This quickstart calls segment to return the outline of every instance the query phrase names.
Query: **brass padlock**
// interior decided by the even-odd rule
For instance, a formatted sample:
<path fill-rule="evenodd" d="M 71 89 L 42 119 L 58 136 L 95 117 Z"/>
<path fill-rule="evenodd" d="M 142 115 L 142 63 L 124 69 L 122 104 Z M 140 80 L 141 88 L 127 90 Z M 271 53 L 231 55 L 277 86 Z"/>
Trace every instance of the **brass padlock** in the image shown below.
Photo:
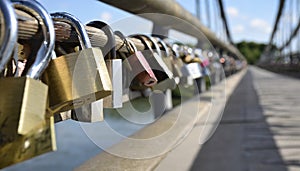
<path fill-rule="evenodd" d="M 123 105 L 122 97 L 123 93 L 122 79 L 122 61 L 121 59 L 117 59 L 115 45 L 116 47 L 116 42 L 115 40 L 114 33 L 110 27 L 110 26 L 105 23 L 101 21 L 93 21 L 89 23 L 88 22 L 87 26 L 91 26 L 100 29 L 105 33 L 107 37 L 107 41 L 106 45 L 102 48 L 102 52 L 105 54 L 106 58 L 105 62 L 108 69 L 109 73 L 112 83 L 113 90 L 112 95 L 108 96 L 103 99 L 103 104 L 104 108 L 121 108 Z"/>
<path fill-rule="evenodd" d="M 124 42 L 124 44 L 128 50 L 128 53 L 124 55 L 127 57 L 123 63 L 128 62 L 128 63 L 131 67 L 130 73 L 127 74 L 129 82 L 130 82 L 129 85 L 130 89 L 135 90 L 141 90 L 154 86 L 157 82 L 157 78 L 156 78 L 154 73 L 141 51 L 138 51 L 135 45 L 131 40 L 126 38 L 121 32 L 117 31 L 114 33 L 119 36 Z"/>
<path fill-rule="evenodd" d="M 30 54 L 29 58 L 34 58 L 33 64 L 28 67 L 28 70 L 23 77 L 10 77 L 0 78 L 0 129 L 0 168 L 25 160 L 56 149 L 53 125 L 46 117 L 46 106 L 47 102 L 48 86 L 37 80 L 43 72 L 51 59 L 51 52 L 54 48 L 55 38 L 54 26 L 50 16 L 44 8 L 39 3 L 34 0 L 30 1 L 22 0 L 12 0 L 15 8 L 29 13 L 37 18 L 44 38 L 41 45 L 36 54 Z"/>
<path fill-rule="evenodd" d="M 153 89 L 164 91 L 168 89 L 174 89 L 176 86 L 176 82 L 173 77 L 173 73 L 169 70 L 167 66 L 162 59 L 161 51 L 156 42 L 152 37 L 145 35 L 133 35 L 132 37 L 138 38 L 143 43 L 146 48 L 145 52 L 144 50 L 143 52 L 153 71 L 158 80 L 158 84 L 154 86 L 153 85 Z M 148 44 L 151 43 L 151 45 Z"/>
<path fill-rule="evenodd" d="M 45 124 L 40 125 L 36 127 L 34 131 L 31 131 L 25 135 L 20 135 L 15 138 L 8 141 L 2 138 L 0 142 L 5 141 L 7 142 L 4 144 L 0 143 L 0 169 L 32 158 L 45 153 L 53 151 L 56 151 L 56 140 L 55 135 L 54 120 L 52 115 L 50 118 L 45 119 Z"/>
<path fill-rule="evenodd" d="M 64 22 L 70 24 L 77 32 L 82 50 L 80 51 L 58 57 L 52 60 L 49 65 L 44 74 L 43 81 L 49 85 L 49 98 L 50 108 L 54 113 L 66 111 L 80 107 L 86 104 L 89 104 L 95 101 L 110 95 L 112 91 L 112 87 L 108 72 L 101 50 L 98 48 L 92 48 L 89 38 L 83 24 L 76 18 L 70 14 L 63 12 L 61 13 L 55 13 L 51 14 L 53 20 L 59 22 Z"/>
<path fill-rule="evenodd" d="M 13 112 L 15 117 L 19 117 L 19 123 L 16 123 L 17 129 L 18 134 L 25 134 L 32 130 L 37 125 L 44 121 L 45 112 L 47 95 L 48 87 L 40 81 L 38 80 L 42 73 L 48 65 L 50 59 L 51 61 L 51 51 L 54 49 L 55 35 L 53 23 L 51 19 L 47 14 L 41 5 L 34 1 L 30 2 L 24 1 L 13 0 L 15 8 L 25 11 L 29 13 L 36 13 L 43 19 L 39 19 L 39 23 L 43 29 L 43 35 L 44 39 L 35 57 L 31 54 L 31 58 L 35 58 L 33 64 L 29 68 L 27 72 L 24 77 L 8 77 L 0 79 L 1 93 L 1 97 L 3 97 L 1 104 L 1 111 L 6 115 Z"/>
<path fill-rule="evenodd" d="M 0 73 L 5 69 L 6 65 L 10 59 L 16 43 L 17 43 L 18 33 L 17 35 L 18 30 L 18 26 L 15 12 L 9 0 L 1 0 L 0 3 L 0 18 L 2 22 L 1 23 L 0 46 Z"/>

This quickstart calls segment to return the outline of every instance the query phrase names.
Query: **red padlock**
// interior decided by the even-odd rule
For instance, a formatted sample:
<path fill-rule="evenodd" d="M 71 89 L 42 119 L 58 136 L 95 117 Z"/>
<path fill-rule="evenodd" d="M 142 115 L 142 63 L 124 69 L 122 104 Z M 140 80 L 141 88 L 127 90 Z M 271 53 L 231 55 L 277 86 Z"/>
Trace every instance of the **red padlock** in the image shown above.
<path fill-rule="evenodd" d="M 157 84 L 157 79 L 155 75 L 147 61 L 140 50 L 139 52 L 136 47 L 132 41 L 126 38 L 125 37 L 121 32 L 118 31 L 114 33 L 119 36 L 124 41 L 124 45 L 126 46 L 128 50 L 128 54 L 126 59 L 130 65 L 131 67 L 130 80 L 132 80 L 130 87 L 133 90 L 140 90 L 145 89 L 149 87 L 151 87 Z"/>

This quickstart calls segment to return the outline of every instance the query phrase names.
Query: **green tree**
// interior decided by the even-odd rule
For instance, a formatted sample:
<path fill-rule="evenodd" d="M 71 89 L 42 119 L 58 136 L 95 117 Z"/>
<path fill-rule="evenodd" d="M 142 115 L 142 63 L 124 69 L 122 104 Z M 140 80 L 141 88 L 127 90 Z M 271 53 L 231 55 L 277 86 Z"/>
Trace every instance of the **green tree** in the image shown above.
<path fill-rule="evenodd" d="M 236 44 L 240 52 L 244 55 L 247 60 L 248 63 L 251 64 L 255 64 L 259 59 L 266 46 L 267 45 L 262 43 L 250 42 L 243 41 Z"/>

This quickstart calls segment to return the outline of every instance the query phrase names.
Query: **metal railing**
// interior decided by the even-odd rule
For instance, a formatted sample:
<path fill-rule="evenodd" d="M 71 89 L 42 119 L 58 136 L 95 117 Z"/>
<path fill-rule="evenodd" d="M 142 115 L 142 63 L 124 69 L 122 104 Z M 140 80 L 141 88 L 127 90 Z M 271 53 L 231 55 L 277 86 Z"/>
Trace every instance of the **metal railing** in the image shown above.
<path fill-rule="evenodd" d="M 232 45 L 219 40 L 211 30 L 203 25 L 197 18 L 185 9 L 179 4 L 174 0 L 131 0 L 129 4 L 128 1 L 120 0 L 98 0 L 118 8 L 134 14 L 155 13 L 163 14 L 172 16 L 183 20 L 196 27 L 195 28 L 191 27 L 188 31 L 184 26 L 174 23 L 166 22 L 156 17 L 151 17 L 151 15 L 140 15 L 143 17 L 150 20 L 159 25 L 163 27 L 171 28 L 192 36 L 196 38 L 201 39 L 202 37 L 199 33 L 198 29 L 203 33 L 214 46 L 221 48 L 233 54 L 240 59 L 244 60 L 244 57 L 235 46 Z"/>

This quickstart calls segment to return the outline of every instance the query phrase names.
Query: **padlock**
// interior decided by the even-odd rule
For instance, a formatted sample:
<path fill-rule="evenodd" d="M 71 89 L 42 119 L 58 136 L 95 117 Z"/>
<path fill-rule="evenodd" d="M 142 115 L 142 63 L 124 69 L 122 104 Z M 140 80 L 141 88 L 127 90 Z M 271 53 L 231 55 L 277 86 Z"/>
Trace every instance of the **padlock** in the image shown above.
<path fill-rule="evenodd" d="M 177 84 L 182 76 L 181 68 L 182 68 L 184 64 L 183 63 L 181 59 L 180 58 L 178 51 L 174 50 L 173 46 L 169 44 L 167 44 L 167 46 L 169 49 L 171 53 L 170 52 L 171 57 L 173 76 L 174 74 L 175 79 L 177 79 Z"/>
<path fill-rule="evenodd" d="M 118 57 L 122 59 L 122 86 L 123 98 L 123 102 L 125 102 L 129 100 L 129 92 L 130 82 L 133 80 L 130 80 L 130 73 L 134 72 L 133 71 L 133 67 L 135 66 L 131 66 L 128 60 L 127 59 L 126 53 L 120 51 L 120 48 L 121 50 L 124 46 L 127 50 L 127 52 L 131 52 L 131 50 L 129 47 L 126 37 L 119 31 L 115 31 L 114 34 L 120 38 L 123 43 L 122 44 L 116 52 Z"/>
<path fill-rule="evenodd" d="M 0 3 L 0 17 L 3 22 L 1 22 L 1 28 L 0 33 L 1 31 L 0 38 L 0 65 L 0 73 L 5 69 L 6 65 L 10 59 L 12 53 L 14 49 L 14 47 L 17 42 L 18 34 L 17 35 L 18 27 L 16 15 L 12 6 L 9 0 L 1 0 Z"/>
<path fill-rule="evenodd" d="M 138 51 L 136 47 L 133 42 L 129 39 L 128 39 L 120 32 L 118 31 L 114 33 L 119 36 L 124 42 L 124 44 L 129 51 L 126 55 L 126 57 L 127 57 L 123 63 L 128 62 L 128 64 L 130 64 L 132 70 L 128 74 L 128 78 L 127 78 L 130 83 L 129 82 L 129 86 L 131 90 L 143 90 L 153 86 L 157 83 L 157 79 L 155 76 L 153 71 L 141 51 Z"/>
<path fill-rule="evenodd" d="M 45 119 L 45 124 L 40 125 L 36 127 L 34 131 L 31 131 L 25 135 L 20 135 L 15 138 L 11 139 L 5 139 L 1 137 L 0 150 L 0 169 L 32 158 L 43 154 L 49 152 L 57 150 L 56 143 L 54 121 L 53 116 L 50 117 Z M 5 138 L 10 138 L 9 136 Z M 5 143 L 1 142 L 5 141 Z"/>
<path fill-rule="evenodd" d="M 193 49 L 188 47 L 183 47 L 183 51 L 184 51 L 182 56 L 181 57 L 183 61 L 185 64 L 183 68 L 182 67 L 182 72 L 184 75 L 185 76 L 189 76 L 193 79 L 197 79 L 203 76 L 203 74 L 201 64 L 201 60 L 196 58 L 195 57 L 193 53 Z"/>
<path fill-rule="evenodd" d="M 210 76 L 209 63 L 210 65 L 209 59 L 208 57 L 203 55 L 202 52 L 202 50 L 198 48 L 196 48 L 195 50 L 194 48 L 195 59 L 197 60 L 193 60 L 193 62 L 197 62 L 200 63 L 200 64 L 202 68 L 202 72 L 203 76 Z"/>
<path fill-rule="evenodd" d="M 87 26 L 96 27 L 94 28 L 102 29 L 107 36 L 108 40 L 106 44 L 102 50 L 103 54 L 109 59 L 106 59 L 106 64 L 112 83 L 113 90 L 111 95 L 90 104 L 84 105 L 82 107 L 72 110 L 71 118 L 74 120 L 84 122 L 95 122 L 102 121 L 104 117 L 103 109 L 104 107 L 109 108 L 118 108 L 122 107 L 122 59 L 116 59 L 115 42 L 114 34 L 110 27 L 106 23 L 99 21 L 92 21 L 87 24 Z"/>
<path fill-rule="evenodd" d="M 55 13 L 51 14 L 53 20 L 59 22 L 64 22 L 69 24 L 76 30 L 82 50 L 78 52 L 75 52 L 52 59 L 43 77 L 43 81 L 49 85 L 49 98 L 50 108 L 54 113 L 66 111 L 80 107 L 86 104 L 89 104 L 95 101 L 110 95 L 112 91 L 112 87 L 107 68 L 101 50 L 98 48 L 92 48 L 89 38 L 83 24 L 76 18 L 70 14 L 64 12 L 60 13 Z"/>
<path fill-rule="evenodd" d="M 153 87 L 154 90 L 159 90 L 164 91 L 168 89 L 174 89 L 176 86 L 176 82 L 173 77 L 173 73 L 169 70 L 167 66 L 162 59 L 160 48 L 158 46 L 156 42 L 152 37 L 145 35 L 132 35 L 132 37 L 139 39 L 143 43 L 146 48 L 143 52 L 153 71 L 158 80 L 158 84 L 154 86 Z M 148 44 L 151 43 L 151 45 Z"/>
<path fill-rule="evenodd" d="M 122 78 L 122 59 L 117 59 L 115 45 L 116 47 L 116 43 L 113 30 L 110 27 L 110 26 L 105 23 L 101 21 L 93 21 L 89 23 L 88 22 L 87 26 L 91 26 L 100 29 L 105 33 L 107 37 L 107 41 L 106 45 L 102 48 L 102 52 L 105 54 L 106 58 L 105 62 L 112 82 L 113 91 L 111 95 L 103 99 L 103 104 L 104 108 L 120 108 L 123 106 L 122 97 L 123 93 Z"/>
<path fill-rule="evenodd" d="M 2 78 L 0 85 L 3 88 L 0 88 L 1 92 L 1 97 L 4 97 L 1 103 L 2 107 L 1 107 L 6 115 L 6 112 L 19 113 L 20 121 L 18 125 L 18 134 L 25 134 L 33 129 L 37 125 L 44 121 L 46 103 L 48 87 L 37 79 L 39 79 L 41 75 L 48 65 L 48 64 L 51 59 L 51 51 L 54 49 L 55 35 L 53 23 L 51 19 L 45 9 L 39 4 L 35 1 L 29 2 L 31 1 L 13 0 L 14 6 L 16 8 L 25 11 L 29 13 L 36 13 L 43 18 L 39 20 L 40 24 L 43 28 L 43 36 L 44 38 L 35 58 L 32 54 L 30 57 L 35 59 L 33 63 L 30 67 L 25 77 L 21 77 L 11 78 L 13 77 Z M 18 117 L 15 113 L 16 117 Z"/>
<path fill-rule="evenodd" d="M 0 78 L 0 131 L 0 168 L 8 166 L 56 149 L 55 139 L 52 118 L 46 118 L 46 106 L 47 102 L 48 86 L 37 80 L 43 72 L 51 59 L 51 52 L 54 48 L 55 38 L 54 26 L 50 16 L 44 8 L 39 3 L 34 0 L 30 1 L 24 0 L 12 0 L 15 8 L 23 11 L 37 17 L 44 39 L 41 46 L 36 54 L 30 54 L 29 58 L 35 58 L 34 62 L 29 68 L 25 76 L 21 77 L 10 77 Z"/>
<path fill-rule="evenodd" d="M 163 40 L 157 37 L 154 37 L 154 38 L 159 46 L 159 47 L 161 51 L 162 58 L 164 62 L 170 71 L 173 73 L 172 59 L 170 54 L 169 49 L 166 44 Z"/>
<path fill-rule="evenodd" d="M 193 79 L 189 74 L 185 67 L 187 67 L 184 65 L 186 65 L 182 60 L 180 56 L 182 52 L 180 50 L 180 46 L 177 44 L 173 44 L 169 46 L 171 47 L 174 59 L 174 61 L 177 65 L 178 67 L 177 69 L 179 70 L 178 75 L 180 75 L 180 79 L 179 84 L 183 85 L 184 86 L 189 86 L 193 85 Z"/>
<path fill-rule="evenodd" d="M 184 65 L 182 60 L 180 58 L 179 54 L 176 50 L 175 51 L 171 45 L 167 45 L 171 52 L 172 62 L 172 70 L 175 78 L 179 79 L 183 76 L 181 70 L 181 69 Z"/>

